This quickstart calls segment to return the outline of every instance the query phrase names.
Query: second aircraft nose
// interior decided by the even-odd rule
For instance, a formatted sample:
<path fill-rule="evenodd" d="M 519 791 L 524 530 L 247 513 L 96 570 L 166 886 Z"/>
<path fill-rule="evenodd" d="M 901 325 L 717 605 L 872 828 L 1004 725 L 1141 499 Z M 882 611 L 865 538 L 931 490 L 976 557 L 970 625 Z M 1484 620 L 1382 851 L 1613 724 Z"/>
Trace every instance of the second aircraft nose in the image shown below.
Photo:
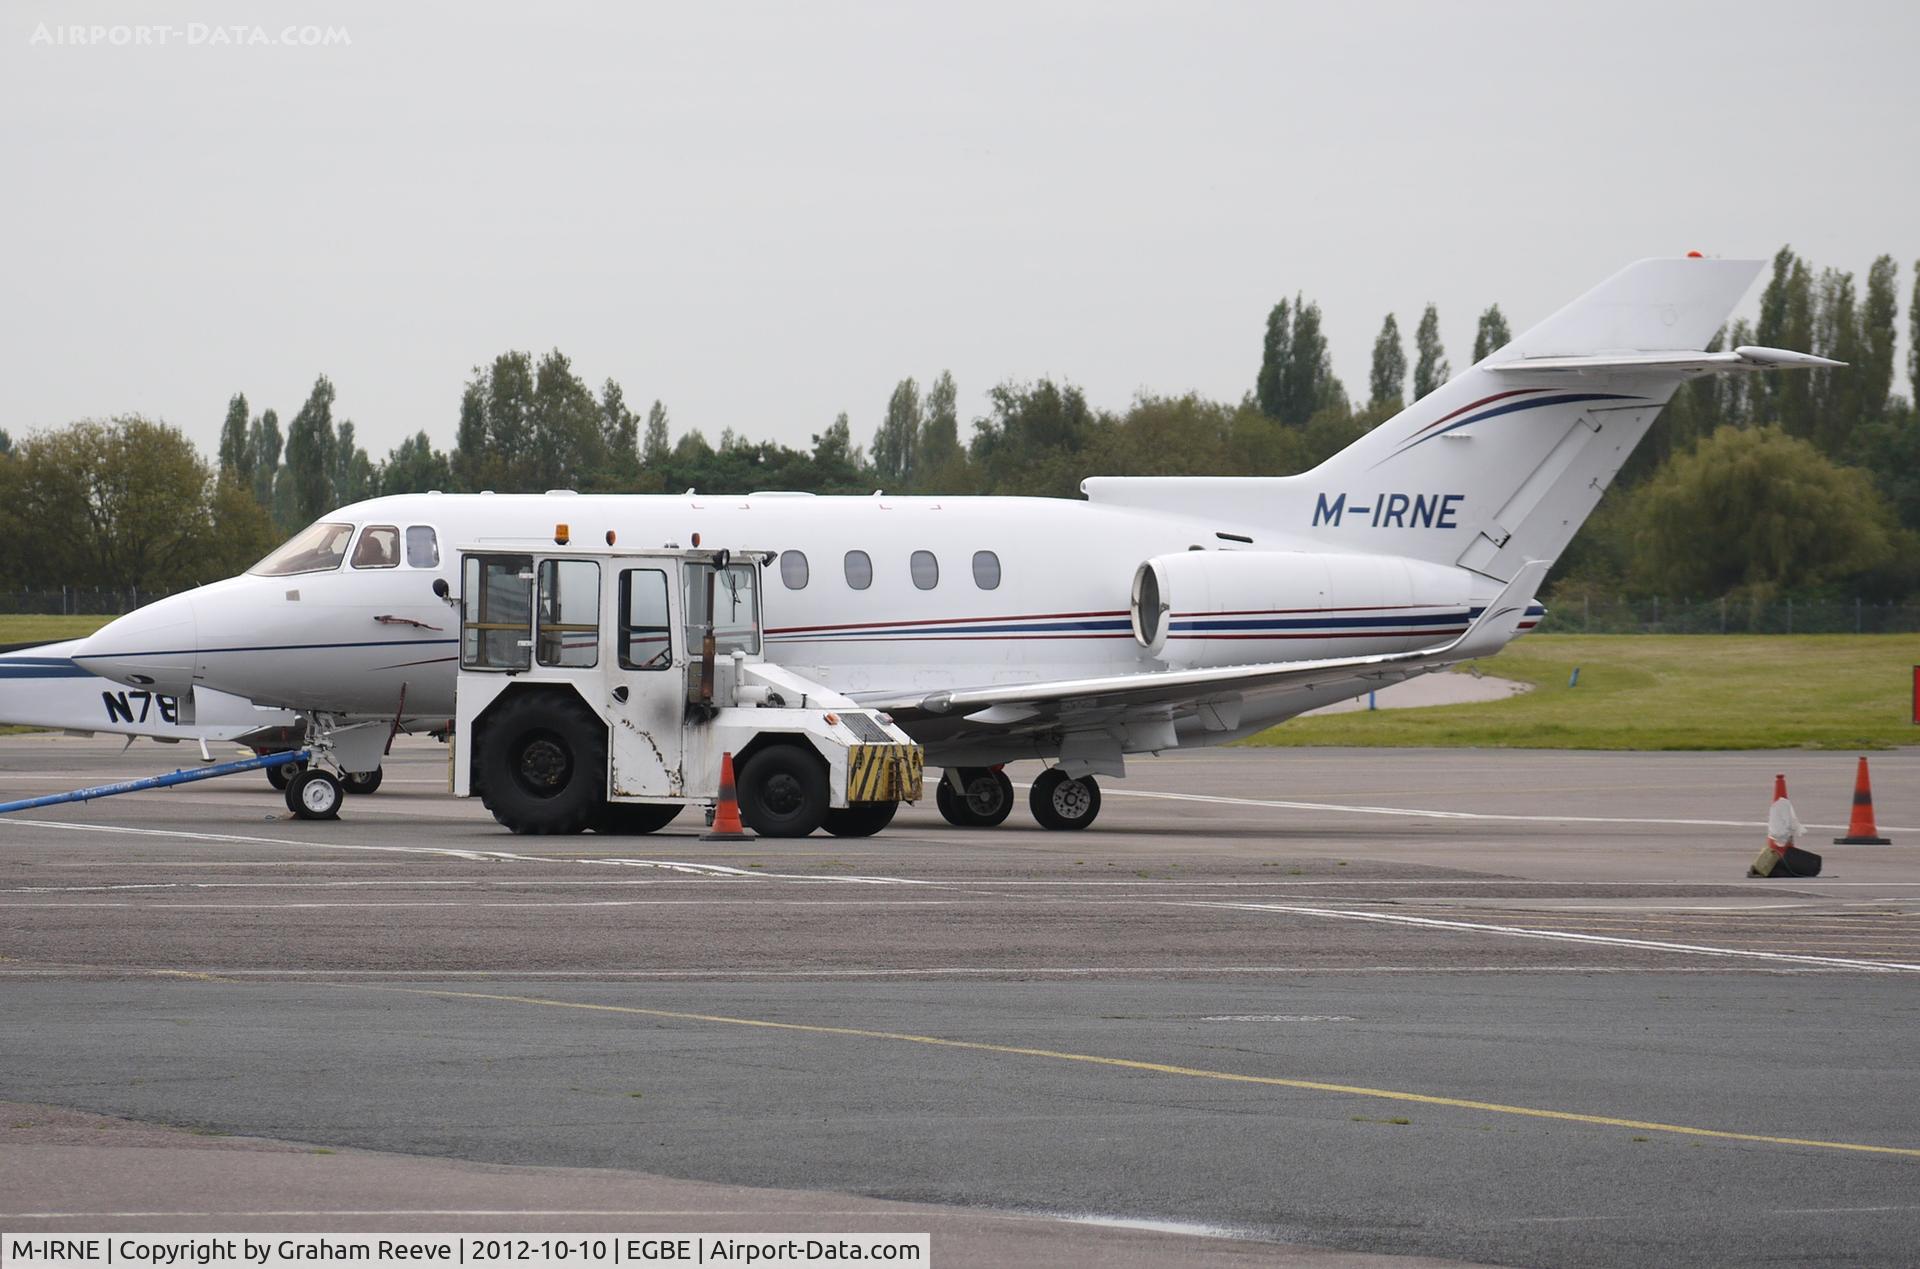
<path fill-rule="evenodd" d="M 181 594 L 155 602 L 110 623 L 80 644 L 71 655 L 74 661 L 89 672 L 119 682 L 176 695 L 191 692 L 198 653 L 197 625 L 190 595 Z"/>

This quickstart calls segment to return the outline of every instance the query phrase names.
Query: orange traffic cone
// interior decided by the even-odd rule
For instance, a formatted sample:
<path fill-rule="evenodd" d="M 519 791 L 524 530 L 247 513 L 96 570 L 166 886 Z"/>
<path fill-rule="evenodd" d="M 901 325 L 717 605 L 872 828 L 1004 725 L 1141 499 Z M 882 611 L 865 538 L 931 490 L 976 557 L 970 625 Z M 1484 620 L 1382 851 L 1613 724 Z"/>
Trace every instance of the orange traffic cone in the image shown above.
<path fill-rule="evenodd" d="M 1776 775 L 1772 802 L 1767 823 L 1766 843 L 1748 873 L 1749 877 L 1813 877 L 1819 874 L 1822 862 L 1819 855 L 1799 849 L 1793 843 L 1804 830 L 1787 796 L 1785 777 L 1782 773 Z"/>
<path fill-rule="evenodd" d="M 718 798 L 713 823 L 700 840 L 751 841 L 755 835 L 744 828 L 739 811 L 732 753 L 723 753 Z"/>
<path fill-rule="evenodd" d="M 1874 816 L 1867 759 L 1863 755 L 1858 762 L 1849 828 L 1845 837 L 1834 839 L 1835 844 L 1891 844 L 1889 839 L 1879 835 Z"/>

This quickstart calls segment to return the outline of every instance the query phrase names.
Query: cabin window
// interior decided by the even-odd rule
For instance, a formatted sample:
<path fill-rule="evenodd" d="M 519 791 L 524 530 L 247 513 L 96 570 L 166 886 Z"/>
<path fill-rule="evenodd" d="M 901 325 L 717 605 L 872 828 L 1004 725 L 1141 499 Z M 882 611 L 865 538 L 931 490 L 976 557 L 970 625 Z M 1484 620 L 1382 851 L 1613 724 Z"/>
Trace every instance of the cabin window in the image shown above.
<path fill-rule="evenodd" d="M 407 528 L 405 537 L 407 561 L 409 567 L 427 569 L 437 568 L 439 561 L 436 530 L 430 526 L 414 525 Z"/>
<path fill-rule="evenodd" d="M 780 555 L 779 562 L 781 579 L 786 588 L 792 590 L 805 589 L 809 580 L 809 566 L 807 558 L 802 552 L 795 550 L 787 550 Z"/>
<path fill-rule="evenodd" d="M 866 552 L 859 550 L 850 550 L 844 556 L 844 570 L 846 581 L 850 588 L 857 590 L 865 590 L 871 586 L 873 578 L 873 569 L 870 557 Z"/>
<path fill-rule="evenodd" d="M 512 671 L 528 669 L 533 641 L 531 628 L 533 569 L 530 555 L 468 555 L 463 563 L 461 665 L 467 668 Z"/>
<path fill-rule="evenodd" d="M 619 629 L 618 659 L 622 668 L 630 670 L 663 670 L 672 665 L 667 577 L 663 571 L 655 569 L 630 569 L 623 573 L 621 579 L 621 621 Z"/>
<path fill-rule="evenodd" d="M 356 569 L 383 569 L 397 567 L 399 562 L 399 533 L 394 525 L 370 525 L 363 530 L 353 553 L 352 567 Z"/>
<path fill-rule="evenodd" d="M 984 550 L 975 552 L 972 558 L 973 577 L 978 587 L 984 590 L 998 589 L 1001 579 L 1001 565 L 996 553 Z"/>
<path fill-rule="evenodd" d="M 912 553 L 910 560 L 910 570 L 913 583 L 918 589 L 931 590 L 937 586 L 939 578 L 939 568 L 936 556 L 930 551 L 920 550 Z"/>
<path fill-rule="evenodd" d="M 600 585 L 598 564 L 588 560 L 542 560 L 538 572 L 538 605 L 537 652 L 540 665 L 567 668 L 591 668 L 597 664 Z"/>
<path fill-rule="evenodd" d="M 348 545 L 353 533 L 353 525 L 341 523 L 320 522 L 312 525 L 285 543 L 249 570 L 252 574 L 264 576 L 281 576 L 334 570 L 345 560 Z"/>

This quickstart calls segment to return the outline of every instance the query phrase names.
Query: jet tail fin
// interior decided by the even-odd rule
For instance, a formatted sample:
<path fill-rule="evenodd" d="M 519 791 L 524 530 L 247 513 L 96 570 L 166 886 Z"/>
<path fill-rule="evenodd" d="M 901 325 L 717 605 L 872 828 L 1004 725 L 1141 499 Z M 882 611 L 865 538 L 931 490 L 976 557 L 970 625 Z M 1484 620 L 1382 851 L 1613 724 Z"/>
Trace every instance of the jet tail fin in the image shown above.
<path fill-rule="evenodd" d="M 1082 483 L 1089 499 L 1238 524 L 1271 532 L 1274 547 L 1297 549 L 1304 539 L 1326 549 L 1394 555 L 1462 567 L 1505 582 L 1530 561 L 1557 559 L 1678 386 L 1706 372 L 1835 367 L 1830 359 L 1751 346 L 1717 354 L 1704 351 L 1763 267 L 1762 261 L 1677 258 L 1643 260 L 1625 268 L 1307 473 L 1285 477 L 1217 478 L 1097 478 Z"/>

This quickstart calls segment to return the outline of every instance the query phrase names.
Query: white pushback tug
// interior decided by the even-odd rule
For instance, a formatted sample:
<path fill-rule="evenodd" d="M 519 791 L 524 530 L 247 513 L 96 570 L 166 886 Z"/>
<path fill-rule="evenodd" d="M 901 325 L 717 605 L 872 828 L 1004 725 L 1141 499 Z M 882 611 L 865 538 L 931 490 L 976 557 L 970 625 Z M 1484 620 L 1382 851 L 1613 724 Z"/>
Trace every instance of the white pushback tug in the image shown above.
<path fill-rule="evenodd" d="M 571 544 L 567 526 L 557 526 L 552 547 L 505 549 L 498 543 L 461 550 L 462 603 L 451 785 L 458 796 L 479 796 L 500 822 L 517 833 L 649 833 L 663 827 L 689 805 L 712 806 L 719 794 L 723 754 L 734 757 L 742 819 L 768 837 L 804 836 L 821 827 L 841 836 L 867 836 L 887 827 L 901 802 L 920 799 L 925 751 L 886 717 L 765 658 L 761 568 L 774 553 L 691 548 L 627 549 Z"/>

